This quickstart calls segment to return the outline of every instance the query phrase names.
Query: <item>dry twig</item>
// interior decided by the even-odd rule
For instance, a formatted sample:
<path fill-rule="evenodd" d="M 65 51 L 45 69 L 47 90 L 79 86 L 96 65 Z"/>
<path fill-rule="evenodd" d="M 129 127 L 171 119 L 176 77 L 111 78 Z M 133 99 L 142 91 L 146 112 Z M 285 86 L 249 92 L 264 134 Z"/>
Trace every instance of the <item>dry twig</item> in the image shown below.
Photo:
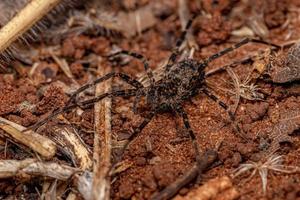
<path fill-rule="evenodd" d="M 31 130 L 24 131 L 26 128 L 13 122 L 12 122 L 0 117 L 0 128 L 5 131 L 5 137 L 6 137 L 17 143 L 20 143 L 28 147 L 34 151 L 38 153 L 43 157 L 47 159 L 48 159 L 52 158 L 55 154 L 57 149 L 56 144 L 48 138 L 37 133 Z"/>
<path fill-rule="evenodd" d="M 76 167 L 80 168 L 82 170 L 89 170 L 92 166 L 92 160 L 89 152 L 83 143 L 75 129 L 68 125 L 64 125 L 62 126 L 57 126 L 51 127 L 50 133 L 51 137 L 57 144 L 57 145 L 63 153 L 70 157 Z"/>
<path fill-rule="evenodd" d="M 17 176 L 20 177 L 24 177 L 24 175 L 31 176 L 35 176 L 50 177 L 56 179 L 65 181 L 69 179 L 75 173 L 80 171 L 79 169 L 70 167 L 66 165 L 61 165 L 57 163 L 51 162 L 42 162 L 35 159 L 26 159 L 21 161 L 13 160 L 6 160 L 0 161 L 0 179 L 13 177 Z"/>
<path fill-rule="evenodd" d="M 221 177 L 218 177 L 211 180 L 210 180 L 202 186 L 199 187 L 194 190 L 191 190 L 187 195 L 183 197 L 179 195 L 174 198 L 174 200 L 209 200 L 213 199 L 232 200 L 236 199 L 240 196 L 239 195 L 238 191 L 234 188 L 232 183 L 229 177 L 225 176 Z"/>
<path fill-rule="evenodd" d="M 60 0 L 33 0 L 27 4 L 25 8 L 18 13 L 11 21 L 0 30 L 0 52 L 2 53 L 16 40 L 29 29 L 38 21 L 42 18 L 52 9 L 62 1 Z"/>
<path fill-rule="evenodd" d="M 95 104 L 95 124 L 94 147 L 94 161 L 93 177 L 94 175 L 93 184 L 92 195 L 94 200 L 110 200 L 110 178 L 109 174 L 111 167 L 111 105 L 111 98 L 107 98 Z M 107 80 L 106 83 L 96 86 L 96 90 L 95 95 L 97 96 L 104 93 L 111 91 L 111 80 Z M 98 75 L 102 76 L 106 74 L 112 70 L 106 66 L 102 66 L 99 59 L 98 71 Z"/>
<path fill-rule="evenodd" d="M 212 151 L 208 151 L 204 156 L 201 167 L 196 164 L 194 164 L 190 170 L 185 174 L 174 182 L 158 193 L 153 195 L 150 200 L 162 200 L 169 199 L 175 195 L 180 189 L 193 180 L 198 176 L 200 175 L 199 172 L 204 172 L 215 160 L 217 156 L 216 152 Z"/>

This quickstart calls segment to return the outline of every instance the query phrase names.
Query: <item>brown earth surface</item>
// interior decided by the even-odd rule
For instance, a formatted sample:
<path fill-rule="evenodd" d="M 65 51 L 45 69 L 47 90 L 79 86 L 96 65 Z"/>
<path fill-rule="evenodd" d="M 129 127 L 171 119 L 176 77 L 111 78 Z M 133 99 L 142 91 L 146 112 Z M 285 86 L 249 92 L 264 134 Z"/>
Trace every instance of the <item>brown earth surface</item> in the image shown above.
<path fill-rule="evenodd" d="M 233 186 L 238 191 L 240 200 L 257 199 L 300 199 L 300 172 L 291 174 L 269 170 L 266 195 L 264 194 L 259 173 L 250 178 L 251 170 L 240 176 L 233 177 L 235 170 L 243 163 L 264 161 L 273 153 L 282 155 L 286 166 L 300 166 L 300 140 L 299 136 L 300 118 L 300 92 L 299 81 L 281 84 L 272 82 L 272 75 L 268 74 L 269 55 L 258 52 L 269 50 L 271 46 L 251 43 L 244 46 L 231 53 L 216 60 L 207 67 L 206 72 L 256 54 L 267 56 L 263 59 L 255 58 L 248 62 L 236 65 L 232 69 L 242 83 L 255 68 L 251 76 L 258 88 L 260 99 L 247 99 L 242 96 L 238 102 L 235 114 L 236 120 L 247 136 L 247 140 L 243 140 L 235 131 L 227 112 L 201 92 L 185 103 L 184 106 L 202 151 L 217 150 L 218 157 L 214 164 L 203 174 L 200 183 L 192 181 L 178 192 L 182 196 L 213 178 L 226 175 L 232 178 Z M 117 47 L 141 53 L 150 60 L 151 69 L 156 69 L 170 54 L 181 32 L 181 25 L 178 13 L 178 5 L 176 0 L 158 1 L 144 1 L 135 5 L 129 0 L 121 7 L 114 8 L 130 11 L 149 4 L 155 4 L 164 8 L 155 25 L 145 30 L 140 34 L 131 38 L 117 38 L 83 35 L 73 36 L 63 39 L 55 51 L 59 58 L 65 58 L 73 75 L 73 80 L 67 77 L 51 56 L 45 44 L 33 47 L 39 50 L 33 61 L 38 64 L 33 72 L 32 67 L 15 61 L 8 73 L 0 73 L 0 116 L 27 127 L 36 123 L 39 119 L 47 116 L 56 108 L 62 107 L 68 100 L 68 93 L 78 86 L 96 78 L 97 62 L 94 57 L 101 58 L 101 66 L 105 67 L 137 77 L 143 72 L 143 66 L 138 62 L 124 57 L 120 62 L 108 60 L 106 56 Z M 239 41 L 246 36 L 259 37 L 276 44 L 282 45 L 300 39 L 300 3 L 295 0 L 281 0 L 253 1 L 203 0 L 202 5 L 202 15 L 194 21 L 192 34 L 199 48 L 195 51 L 193 58 L 199 61 Z M 186 135 L 181 118 L 173 113 L 157 114 L 126 150 L 123 159 L 131 163 L 129 167 L 112 178 L 111 199 L 150 199 L 151 195 L 160 191 L 185 174 L 195 164 L 195 153 L 191 141 Z M 138 126 L 148 108 L 141 104 L 139 110 L 141 115 L 132 113 L 133 98 L 125 98 L 115 97 L 112 104 L 112 132 L 115 143 L 128 138 L 133 127 Z M 38 199 L 43 179 L 26 180 L 15 179 L 0 180 L 0 198 L 15 194 L 17 199 Z M 93 151 L 94 117 L 94 109 L 90 106 L 79 115 L 78 109 L 65 114 L 66 119 L 78 130 L 80 136 L 89 148 Z M 236 91 L 229 73 L 222 71 L 213 74 L 206 79 L 213 92 L 233 110 L 236 104 Z M 0 159 L 23 159 L 32 156 L 29 152 L 4 137 L 0 150 Z M 40 134 L 47 135 L 47 126 L 55 126 L 60 121 L 54 119 L 38 130 Z M 120 80 L 114 79 L 113 88 L 130 88 Z M 197 11 L 199 1 L 188 2 L 191 12 Z M 273 58 L 282 51 L 287 52 L 288 48 L 273 51 Z M 93 89 L 80 98 L 92 97 Z M 263 68 L 260 75 L 258 72 L 259 66 Z M 280 121 L 287 118 L 286 124 Z M 288 127 L 281 130 L 282 125 Z M 188 52 L 190 47 L 184 47 Z"/>

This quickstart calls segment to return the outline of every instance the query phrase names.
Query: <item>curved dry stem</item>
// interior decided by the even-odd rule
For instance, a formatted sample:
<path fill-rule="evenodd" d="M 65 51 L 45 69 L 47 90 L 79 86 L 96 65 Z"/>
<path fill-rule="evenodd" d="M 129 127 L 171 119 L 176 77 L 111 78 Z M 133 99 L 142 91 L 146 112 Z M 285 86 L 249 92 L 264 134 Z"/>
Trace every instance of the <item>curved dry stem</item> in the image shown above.
<path fill-rule="evenodd" d="M 28 30 L 38 21 L 44 17 L 48 12 L 61 2 L 61 0 L 34 0 L 30 1 L 26 6 L 26 7 L 21 10 L 13 19 L 0 30 L 0 50 L 1 54 L 3 52 L 15 41 Z"/>
<path fill-rule="evenodd" d="M 285 173 L 298 173 L 300 172 L 300 168 L 296 166 L 288 166 L 281 164 L 283 163 L 283 159 L 281 155 L 271 154 L 264 163 L 260 161 L 258 162 L 250 162 L 245 164 L 241 164 L 238 168 L 234 170 L 233 174 L 233 178 L 234 178 L 241 175 L 248 171 L 253 170 L 251 174 L 248 178 L 247 180 L 249 180 L 258 172 L 261 178 L 262 184 L 263 194 L 266 194 L 267 186 L 267 181 L 268 171 L 270 170 Z"/>

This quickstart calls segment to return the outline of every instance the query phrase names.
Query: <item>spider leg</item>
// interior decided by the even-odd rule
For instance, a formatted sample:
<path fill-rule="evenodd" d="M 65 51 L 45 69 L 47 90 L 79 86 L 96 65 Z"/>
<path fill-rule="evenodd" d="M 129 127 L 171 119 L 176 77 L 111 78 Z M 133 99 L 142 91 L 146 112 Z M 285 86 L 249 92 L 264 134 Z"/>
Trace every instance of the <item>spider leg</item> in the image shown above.
<path fill-rule="evenodd" d="M 137 92 L 137 93 L 133 103 L 133 111 L 136 115 L 137 111 L 138 103 L 139 103 L 141 99 L 144 94 L 144 91 L 140 90 L 138 91 Z"/>
<path fill-rule="evenodd" d="M 122 79 L 122 80 L 136 88 L 143 88 L 143 86 L 140 82 L 129 76 L 123 73 L 111 72 L 97 79 L 92 82 L 85 85 L 76 90 L 71 96 L 67 104 L 68 105 L 75 99 L 78 94 L 91 87 L 97 84 L 114 77 L 118 77 Z"/>
<path fill-rule="evenodd" d="M 244 45 L 251 42 L 256 43 L 268 45 L 270 45 L 276 48 L 281 48 L 281 46 L 271 43 L 262 40 L 249 38 L 246 38 L 235 44 L 230 47 L 224 49 L 215 54 L 214 54 L 206 59 L 203 63 L 205 64 L 205 66 L 212 61 L 230 52 L 234 51 L 234 50 L 239 48 Z"/>
<path fill-rule="evenodd" d="M 144 64 L 144 68 L 146 72 L 149 79 L 151 85 L 155 84 L 153 83 L 155 82 L 153 73 L 150 67 L 149 66 L 148 60 L 142 55 L 138 53 L 125 50 L 121 50 L 123 51 L 120 51 L 109 56 L 111 57 L 118 56 L 116 55 L 124 54 L 130 56 L 139 60 Z"/>
<path fill-rule="evenodd" d="M 134 128 L 133 132 L 129 138 L 128 139 L 127 143 L 122 147 L 121 151 L 121 155 L 120 159 L 121 159 L 125 151 L 131 143 L 137 136 L 138 134 L 142 132 L 142 131 L 146 126 L 152 119 L 156 114 L 158 112 L 154 111 L 150 111 L 146 117 L 145 117 L 143 121 L 139 126 Z"/>
<path fill-rule="evenodd" d="M 136 89 L 128 89 L 126 90 L 121 90 L 113 91 L 102 94 L 98 96 L 84 101 L 78 102 L 76 104 L 77 106 L 82 107 L 86 107 L 91 105 L 107 97 L 126 97 L 135 96 L 137 91 Z M 67 106 L 66 108 L 68 108 Z M 70 110 L 69 108 L 68 110 Z"/>
<path fill-rule="evenodd" d="M 178 55 L 179 55 L 179 49 L 182 44 L 184 41 L 186 37 L 188 31 L 192 24 L 192 23 L 197 16 L 197 14 L 194 14 L 189 20 L 186 25 L 184 30 L 181 34 L 178 40 L 177 40 L 175 48 L 172 51 L 172 53 L 169 58 L 168 61 L 167 66 L 166 64 L 165 72 L 169 71 L 170 69 L 174 64 Z"/>
<path fill-rule="evenodd" d="M 220 105 L 228 114 L 232 123 L 234 126 L 235 131 L 239 134 L 239 136 L 243 138 L 243 139 L 247 138 L 246 136 L 240 128 L 237 123 L 236 123 L 234 114 L 233 114 L 227 105 L 216 96 L 210 92 L 210 91 L 205 88 L 202 89 L 202 90 L 204 93 L 205 94 L 211 99 Z"/>
<path fill-rule="evenodd" d="M 176 109 L 177 113 L 182 117 L 184 125 L 187 130 L 190 137 L 192 141 L 193 147 L 195 151 L 196 157 L 196 161 L 199 167 L 200 166 L 201 166 L 202 159 L 201 158 L 200 148 L 198 143 L 197 140 L 196 136 L 193 131 L 190 125 L 187 113 L 185 111 L 182 106 L 178 105 L 177 104 Z"/>
<path fill-rule="evenodd" d="M 95 103 L 107 97 L 111 97 L 120 96 L 124 97 L 135 96 L 137 90 L 133 89 L 128 89 L 130 90 L 122 90 L 114 91 L 102 94 L 94 98 L 92 98 L 88 100 L 83 101 L 74 103 L 75 104 L 66 105 L 65 107 L 54 110 L 49 116 L 44 119 L 42 119 L 33 125 L 27 128 L 26 130 L 31 129 L 31 130 L 35 130 L 39 127 L 43 125 L 56 116 L 63 113 L 73 109 L 79 106 L 80 107 L 84 107 Z"/>

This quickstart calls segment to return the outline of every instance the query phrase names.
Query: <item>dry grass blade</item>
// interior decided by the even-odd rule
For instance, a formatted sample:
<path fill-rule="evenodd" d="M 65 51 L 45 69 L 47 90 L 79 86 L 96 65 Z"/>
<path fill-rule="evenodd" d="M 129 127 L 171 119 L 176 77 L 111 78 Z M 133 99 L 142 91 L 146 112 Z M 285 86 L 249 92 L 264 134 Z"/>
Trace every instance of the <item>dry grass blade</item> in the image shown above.
<path fill-rule="evenodd" d="M 128 160 L 123 160 L 125 161 L 121 161 L 119 162 L 115 165 L 113 170 L 111 174 L 113 176 L 117 174 L 121 173 L 125 171 L 133 166 L 133 162 Z"/>
<path fill-rule="evenodd" d="M 66 59 L 61 59 L 56 56 L 53 52 L 50 52 L 51 56 L 53 59 L 58 65 L 69 79 L 71 79 L 73 83 L 75 83 L 78 87 L 78 84 L 74 78 L 73 74 L 72 73 L 68 63 L 67 63 Z"/>
<path fill-rule="evenodd" d="M 76 200 L 77 198 L 77 194 L 73 192 L 70 192 L 67 198 L 65 199 L 68 200 Z"/>
<path fill-rule="evenodd" d="M 21 11 L 5 26 L 0 30 L 0 50 L 1 54 L 4 51 L 16 40 L 29 29 L 38 21 L 43 17 L 53 8 L 61 2 L 61 0 L 33 0 L 27 4 L 25 8 Z"/>
<path fill-rule="evenodd" d="M 40 199 L 50 200 L 58 198 L 57 197 L 57 180 L 52 181 L 50 182 L 49 180 L 44 182 L 42 188 L 42 192 L 40 196 Z"/>
<path fill-rule="evenodd" d="M 17 143 L 23 144 L 39 154 L 43 157 L 47 159 L 48 159 L 52 158 L 55 154 L 57 149 L 56 145 L 53 141 L 48 138 L 37 133 L 31 130 L 30 130 L 23 132 L 26 128 L 22 126 L 12 122 L 0 117 L 0 128 L 5 131 L 5 137 L 6 137 Z"/>
<path fill-rule="evenodd" d="M 94 200 L 110 200 L 110 178 L 109 174 L 111 167 L 111 133 L 111 98 L 107 98 L 95 104 L 95 116 L 94 114 L 95 120 L 94 151 L 94 167 L 93 171 L 94 176 L 93 183 L 92 195 Z M 95 95 L 97 96 L 104 93 L 111 91 L 111 80 L 109 80 L 104 83 L 96 86 L 96 90 Z M 110 72 L 110 68 L 106 66 L 101 66 L 101 60 L 99 59 L 98 69 L 97 71 L 100 77 Z"/>
<path fill-rule="evenodd" d="M 241 164 L 238 168 L 234 170 L 233 177 L 236 177 L 249 171 L 253 170 L 249 178 L 250 179 L 258 172 L 261 178 L 262 184 L 263 193 L 266 194 L 267 186 L 267 180 L 268 172 L 269 170 L 277 172 L 288 173 L 300 173 L 300 168 L 296 166 L 287 166 L 282 164 L 283 160 L 282 156 L 280 156 L 275 154 L 270 156 L 269 156 L 265 162 L 260 161 L 256 163 L 257 162 L 250 162 L 245 164 Z"/>
<path fill-rule="evenodd" d="M 127 13 L 122 13 L 124 12 L 119 13 L 116 19 L 119 25 L 125 36 L 130 37 L 142 32 L 142 31 L 155 25 L 157 22 L 153 12 L 153 9 L 150 4 L 149 6 L 145 6 L 133 12 Z M 142 23 L 141 23 L 140 19 L 143 19 Z"/>
<path fill-rule="evenodd" d="M 123 35 L 122 31 L 123 31 L 114 16 L 112 16 L 101 8 L 91 8 L 85 13 L 78 11 L 72 12 L 67 23 L 62 25 L 51 31 L 49 35 L 45 37 L 50 39 L 57 35 L 63 38 L 72 35 L 78 35 L 85 34 L 97 36 L 99 35 L 111 37 L 122 37 Z"/>
<path fill-rule="evenodd" d="M 236 101 L 232 109 L 232 112 L 235 113 L 238 107 L 240 101 L 241 95 L 241 85 L 238 77 L 230 67 L 226 68 L 227 73 L 228 73 L 233 81 L 233 85 L 234 85 L 236 91 L 235 93 L 235 97 Z"/>
<path fill-rule="evenodd" d="M 263 14 L 255 13 L 255 10 L 254 12 L 255 14 L 249 18 L 248 23 L 249 26 L 254 33 L 262 38 L 267 38 L 269 34 L 269 32 L 268 28 L 264 22 Z"/>
<path fill-rule="evenodd" d="M 85 14 L 77 13 L 69 19 L 68 27 L 62 30 L 58 31 L 59 34 L 64 35 L 73 34 L 77 35 L 81 33 L 86 33 L 94 35 L 119 36 L 124 36 L 129 38 L 134 36 L 151 27 L 157 23 L 157 20 L 153 11 L 152 5 L 147 5 L 136 10 L 131 12 L 120 12 L 115 16 L 102 9 L 99 6 L 91 4 L 92 6 L 89 12 Z M 97 0 L 93 2 L 98 2 Z"/>

